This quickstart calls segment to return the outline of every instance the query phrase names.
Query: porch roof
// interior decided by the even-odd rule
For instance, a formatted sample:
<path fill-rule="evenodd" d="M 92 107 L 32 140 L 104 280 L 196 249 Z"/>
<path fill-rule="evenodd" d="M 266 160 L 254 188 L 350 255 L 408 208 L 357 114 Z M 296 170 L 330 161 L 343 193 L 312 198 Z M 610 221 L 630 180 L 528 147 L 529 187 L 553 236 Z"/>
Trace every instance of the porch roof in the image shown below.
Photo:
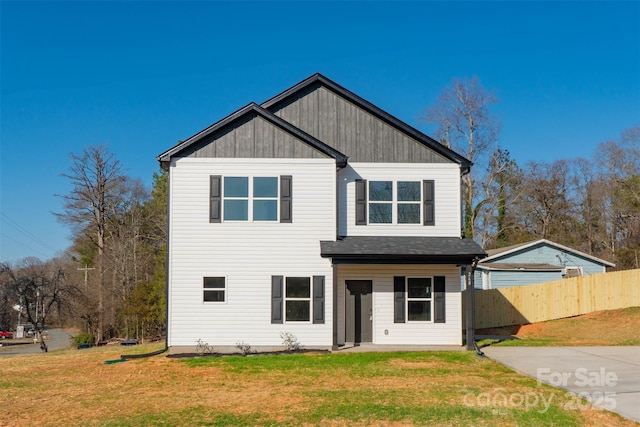
<path fill-rule="evenodd" d="M 475 258 L 483 258 L 487 255 L 482 248 L 472 239 L 452 237 L 383 236 L 347 236 L 334 241 L 321 241 L 321 257 L 332 258 L 333 264 L 349 263 L 356 264 L 454 264 L 460 265 L 471 264 Z"/>

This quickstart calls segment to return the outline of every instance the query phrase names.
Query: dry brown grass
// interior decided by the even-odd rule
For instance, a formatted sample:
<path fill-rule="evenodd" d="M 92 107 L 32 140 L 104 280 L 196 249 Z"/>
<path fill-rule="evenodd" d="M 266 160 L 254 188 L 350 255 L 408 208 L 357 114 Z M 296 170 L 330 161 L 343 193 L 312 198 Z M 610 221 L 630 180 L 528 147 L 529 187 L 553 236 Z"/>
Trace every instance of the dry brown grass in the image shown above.
<path fill-rule="evenodd" d="M 562 391 L 537 387 L 534 381 L 504 368 L 495 362 L 464 353 L 403 353 L 372 355 L 361 354 L 276 356 L 237 358 L 197 359 L 191 363 L 162 356 L 105 365 L 106 360 L 118 359 L 123 348 L 95 348 L 87 350 L 71 350 L 26 356 L 9 356 L 0 359 L 0 400 L 3 406 L 0 422 L 3 426 L 152 425 L 387 425 L 435 424 L 442 425 L 497 425 L 536 424 L 528 421 L 522 407 L 468 408 L 462 404 L 464 394 L 482 392 L 543 393 L 554 398 L 554 405 L 561 408 L 566 399 Z M 549 425 L 586 425 L 630 426 L 634 424 L 603 410 L 564 411 L 555 407 Z M 158 347 L 143 346 L 125 351 L 140 352 L 153 350 Z M 335 407 L 345 407 L 343 413 Z M 358 414 L 351 419 L 351 411 Z"/>
<path fill-rule="evenodd" d="M 640 345 L 640 306 L 622 309 L 595 312 L 579 316 L 526 325 L 501 328 L 487 329 L 477 332 L 478 334 L 499 335 L 511 335 L 526 342 L 530 341 L 534 342 L 538 341 L 548 345 L 569 345 L 573 346 L 588 345 Z"/>

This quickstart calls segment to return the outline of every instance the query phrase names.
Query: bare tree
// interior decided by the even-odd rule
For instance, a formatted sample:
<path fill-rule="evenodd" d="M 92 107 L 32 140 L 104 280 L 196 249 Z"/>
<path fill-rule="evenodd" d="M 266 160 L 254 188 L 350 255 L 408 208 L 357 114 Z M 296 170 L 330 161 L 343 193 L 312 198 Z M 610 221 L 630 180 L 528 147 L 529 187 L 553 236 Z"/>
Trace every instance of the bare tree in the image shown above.
<path fill-rule="evenodd" d="M 451 85 L 445 88 L 440 95 L 436 103 L 426 111 L 422 119 L 428 123 L 436 126 L 435 134 L 442 144 L 453 149 L 475 163 L 483 163 L 494 150 L 498 139 L 500 125 L 496 118 L 492 116 L 489 109 L 490 105 L 498 102 L 493 93 L 483 88 L 476 76 L 466 80 L 454 79 Z M 475 238 L 479 237 L 476 225 L 476 219 L 479 211 L 486 202 L 486 198 L 480 198 L 478 166 L 469 174 L 465 175 L 463 195 L 464 205 L 464 236 Z"/>
<path fill-rule="evenodd" d="M 570 168 L 570 162 L 563 160 L 558 160 L 550 164 L 534 162 L 529 162 L 524 172 L 524 179 L 522 185 L 522 197 L 517 201 L 516 205 L 523 222 L 523 227 L 532 238 L 542 238 L 554 240 L 560 243 L 573 245 L 572 238 L 576 229 L 577 218 L 576 209 L 577 203 L 575 199 L 575 183 Z"/>
<path fill-rule="evenodd" d="M 108 150 L 106 146 L 88 146 L 80 155 L 71 154 L 71 165 L 68 173 L 62 175 L 71 181 L 72 189 L 69 194 L 60 196 L 64 199 L 64 212 L 56 214 L 60 220 L 75 227 L 80 231 L 86 231 L 89 238 L 97 250 L 96 262 L 97 286 L 97 304 L 98 318 L 96 330 L 96 340 L 101 341 L 104 335 L 104 301 L 105 279 L 104 263 L 107 225 L 112 206 L 118 203 L 120 186 L 125 177 L 120 163 Z"/>
<path fill-rule="evenodd" d="M 615 253 L 617 266 L 621 268 L 640 268 L 640 126 L 623 132 L 619 139 L 602 143 L 598 146 L 603 179 L 608 185 L 610 198 L 608 205 L 609 229 L 610 249 Z"/>
<path fill-rule="evenodd" d="M 45 263 L 36 258 L 31 257 L 25 259 L 16 267 L 6 264 L 0 264 L 0 273 L 4 278 L 3 282 L 9 287 L 13 295 L 19 299 L 20 310 L 24 312 L 28 322 L 33 325 L 43 351 L 47 352 L 47 347 L 42 335 L 43 330 L 52 312 L 57 310 L 59 315 L 61 308 L 70 309 L 74 300 L 78 295 L 78 289 L 76 285 L 69 281 L 63 265 L 58 259 Z"/>

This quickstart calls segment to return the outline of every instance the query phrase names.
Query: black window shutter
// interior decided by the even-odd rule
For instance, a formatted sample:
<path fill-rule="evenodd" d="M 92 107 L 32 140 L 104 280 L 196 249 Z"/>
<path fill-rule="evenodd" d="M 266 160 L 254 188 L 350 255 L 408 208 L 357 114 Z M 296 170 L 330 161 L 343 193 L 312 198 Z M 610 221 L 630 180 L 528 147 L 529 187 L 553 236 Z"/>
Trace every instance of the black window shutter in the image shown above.
<path fill-rule="evenodd" d="M 220 175 L 210 176 L 210 216 L 209 223 L 221 223 L 221 179 L 222 179 Z"/>
<path fill-rule="evenodd" d="M 272 276 L 272 293 L 271 316 L 271 324 L 283 324 L 283 276 Z"/>
<path fill-rule="evenodd" d="M 394 323 L 405 323 L 405 277 L 398 276 L 394 276 Z"/>
<path fill-rule="evenodd" d="M 367 225 L 367 180 L 355 180 L 356 210 L 356 225 Z"/>
<path fill-rule="evenodd" d="M 280 176 L 280 223 L 292 223 L 292 176 Z"/>
<path fill-rule="evenodd" d="M 445 276 L 434 276 L 434 303 L 435 307 L 434 312 L 434 323 L 445 323 L 445 308 L 446 310 L 445 297 L 446 294 L 445 289 Z"/>
<path fill-rule="evenodd" d="M 435 225 L 435 219 L 434 210 L 435 206 L 434 195 L 434 180 L 423 180 L 423 225 L 430 226 Z"/>
<path fill-rule="evenodd" d="M 325 276 L 313 276 L 313 324 L 324 324 L 325 322 L 324 316 L 325 306 Z"/>

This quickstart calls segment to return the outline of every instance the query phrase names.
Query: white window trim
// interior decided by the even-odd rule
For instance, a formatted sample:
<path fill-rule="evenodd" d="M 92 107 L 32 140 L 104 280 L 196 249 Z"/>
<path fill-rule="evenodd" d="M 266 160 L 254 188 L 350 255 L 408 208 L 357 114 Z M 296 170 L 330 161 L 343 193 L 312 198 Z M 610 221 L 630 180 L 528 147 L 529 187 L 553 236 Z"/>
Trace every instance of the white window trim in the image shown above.
<path fill-rule="evenodd" d="M 228 285 L 229 281 L 227 276 L 217 275 L 202 275 L 201 290 L 201 295 L 202 303 L 207 305 L 212 304 L 216 305 L 227 304 L 228 302 Z M 204 288 L 204 278 L 224 278 L 224 288 Z M 220 291 L 221 289 L 224 293 L 224 301 L 204 301 L 204 293 L 208 291 Z"/>
<path fill-rule="evenodd" d="M 221 200 L 222 204 L 221 221 L 231 223 L 259 223 L 263 224 L 275 223 L 279 223 L 281 203 L 280 202 L 280 176 L 262 175 L 223 175 L 221 185 Z M 262 200 L 271 200 L 276 201 L 276 218 L 273 220 L 254 220 L 253 210 L 253 200 L 261 201 Z M 236 197 L 226 196 L 224 190 L 225 180 L 228 178 L 247 178 L 248 182 L 248 197 Z M 253 197 L 254 187 L 254 178 L 275 178 L 277 182 L 276 186 L 277 194 L 273 197 Z M 227 200 L 247 200 L 247 220 L 231 220 L 225 219 L 226 203 Z"/>
<path fill-rule="evenodd" d="M 300 276 L 292 275 L 290 276 L 283 276 L 283 324 L 312 324 L 313 320 L 313 276 Z M 287 301 L 307 301 L 309 305 L 309 320 L 298 320 L 300 321 L 292 320 L 287 321 L 287 312 L 286 307 Z M 309 298 L 291 297 L 287 297 L 287 278 L 305 278 L 309 280 Z"/>
<path fill-rule="evenodd" d="M 367 225 L 376 227 L 377 226 L 417 226 L 422 225 L 423 211 L 423 200 L 424 198 L 422 180 L 410 179 L 369 179 L 367 182 L 367 188 L 366 192 L 367 198 Z M 372 182 L 386 182 L 388 181 L 392 182 L 392 200 L 388 201 L 370 201 L 370 187 Z M 388 223 L 374 223 L 370 222 L 370 204 L 392 204 L 392 222 Z M 415 182 L 419 183 L 420 193 L 420 201 L 398 201 L 398 182 Z M 419 206 L 419 213 L 418 222 L 412 223 L 398 223 L 398 204 L 415 204 Z"/>
<path fill-rule="evenodd" d="M 407 323 L 423 324 L 434 323 L 434 319 L 435 315 L 434 310 L 434 276 L 405 276 L 405 314 Z M 431 282 L 431 298 L 409 298 L 408 285 L 409 279 L 429 279 Z M 430 319 L 425 321 L 426 320 L 409 320 L 409 301 L 429 301 L 430 309 Z"/>

